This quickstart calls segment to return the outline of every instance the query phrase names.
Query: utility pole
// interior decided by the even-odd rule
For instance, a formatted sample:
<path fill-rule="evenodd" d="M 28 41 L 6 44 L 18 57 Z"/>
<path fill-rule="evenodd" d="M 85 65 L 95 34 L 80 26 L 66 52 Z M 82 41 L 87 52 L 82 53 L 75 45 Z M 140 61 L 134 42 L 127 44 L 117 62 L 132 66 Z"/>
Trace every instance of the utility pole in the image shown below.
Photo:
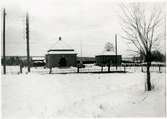
<path fill-rule="evenodd" d="M 4 7 L 3 14 L 3 73 L 6 74 L 6 62 L 5 49 L 5 28 L 6 16 L 6 12 Z"/>
<path fill-rule="evenodd" d="M 26 17 L 26 33 L 27 47 L 27 61 L 28 65 L 27 63 L 28 67 L 28 72 L 30 72 L 30 56 L 29 43 L 29 16 L 27 12 Z"/>
<path fill-rule="evenodd" d="M 115 34 L 115 48 L 116 60 L 116 71 L 117 69 L 117 62 L 118 64 L 117 59 L 118 59 L 117 56 L 117 34 Z"/>

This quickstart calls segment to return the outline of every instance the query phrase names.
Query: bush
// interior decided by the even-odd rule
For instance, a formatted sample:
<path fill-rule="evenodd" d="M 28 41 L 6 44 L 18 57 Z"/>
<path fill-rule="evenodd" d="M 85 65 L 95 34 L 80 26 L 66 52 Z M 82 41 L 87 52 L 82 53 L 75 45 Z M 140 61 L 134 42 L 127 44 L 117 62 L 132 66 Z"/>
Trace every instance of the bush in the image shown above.
<path fill-rule="evenodd" d="M 151 57 L 152 61 L 154 61 L 165 62 L 166 58 L 166 56 L 159 51 L 157 50 L 153 51 L 152 52 L 152 59 Z"/>

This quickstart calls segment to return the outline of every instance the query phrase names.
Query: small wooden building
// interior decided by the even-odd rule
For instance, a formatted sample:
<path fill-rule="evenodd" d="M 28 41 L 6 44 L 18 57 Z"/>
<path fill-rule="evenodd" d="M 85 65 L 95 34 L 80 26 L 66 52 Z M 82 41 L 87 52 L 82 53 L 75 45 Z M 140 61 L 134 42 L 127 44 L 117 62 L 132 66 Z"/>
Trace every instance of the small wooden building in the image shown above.
<path fill-rule="evenodd" d="M 110 43 L 106 43 L 105 47 L 103 52 L 97 55 L 96 55 L 95 59 L 96 61 L 96 65 L 101 66 L 108 66 L 108 65 L 112 66 L 116 66 L 117 64 L 117 66 L 121 65 L 121 55 L 116 55 L 115 51 L 114 53 L 114 48 L 112 44 Z"/>
<path fill-rule="evenodd" d="M 60 36 L 59 39 L 48 51 L 46 55 L 46 63 L 47 67 L 65 67 L 76 66 L 77 64 L 77 53 L 73 50 L 75 49 L 73 49 L 63 41 L 62 40 Z"/>

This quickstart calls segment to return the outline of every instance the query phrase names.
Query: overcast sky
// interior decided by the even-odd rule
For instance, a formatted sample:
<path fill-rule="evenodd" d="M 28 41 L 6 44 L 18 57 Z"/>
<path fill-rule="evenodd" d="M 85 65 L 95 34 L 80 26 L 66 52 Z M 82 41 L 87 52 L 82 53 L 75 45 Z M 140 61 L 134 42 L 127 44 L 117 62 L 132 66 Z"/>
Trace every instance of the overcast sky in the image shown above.
<path fill-rule="evenodd" d="M 29 12 L 30 22 L 30 54 L 34 56 L 38 56 L 45 55 L 50 46 L 57 41 L 59 36 L 61 36 L 63 40 L 78 52 L 78 56 L 80 56 L 80 50 L 82 45 L 82 56 L 94 56 L 99 53 L 103 51 L 106 42 L 110 42 L 114 44 L 114 38 L 115 34 L 118 34 L 118 54 L 125 56 L 127 56 L 132 53 L 128 53 L 129 48 L 126 41 L 119 36 L 122 34 L 121 28 L 119 14 L 120 16 L 120 7 L 118 2 L 116 3 L 110 0 L 49 0 L 4 0 L 1 5 L 1 17 L 2 15 L 2 8 L 5 7 L 7 12 L 6 23 L 6 55 L 26 55 L 25 25 L 25 15 L 27 10 Z M 161 43 L 161 49 L 163 52 L 164 46 L 164 38 Z"/>

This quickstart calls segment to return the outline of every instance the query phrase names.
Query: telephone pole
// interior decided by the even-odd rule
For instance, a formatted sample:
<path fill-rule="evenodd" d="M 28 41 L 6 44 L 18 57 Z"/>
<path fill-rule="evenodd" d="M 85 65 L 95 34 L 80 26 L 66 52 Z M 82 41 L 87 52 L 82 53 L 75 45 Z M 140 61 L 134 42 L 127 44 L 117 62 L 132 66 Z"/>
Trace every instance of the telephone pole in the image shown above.
<path fill-rule="evenodd" d="M 118 64 L 117 59 L 117 34 L 115 34 L 115 48 L 116 60 L 116 71 L 117 69 L 117 62 Z"/>
<path fill-rule="evenodd" d="M 28 72 L 30 72 L 30 55 L 29 42 L 29 16 L 27 12 L 26 17 L 26 36 L 27 44 L 26 42 L 27 46 L 27 62 L 28 68 Z"/>
<path fill-rule="evenodd" d="M 3 74 L 6 74 L 6 62 L 5 49 L 5 30 L 6 16 L 6 12 L 4 7 L 3 14 Z"/>

